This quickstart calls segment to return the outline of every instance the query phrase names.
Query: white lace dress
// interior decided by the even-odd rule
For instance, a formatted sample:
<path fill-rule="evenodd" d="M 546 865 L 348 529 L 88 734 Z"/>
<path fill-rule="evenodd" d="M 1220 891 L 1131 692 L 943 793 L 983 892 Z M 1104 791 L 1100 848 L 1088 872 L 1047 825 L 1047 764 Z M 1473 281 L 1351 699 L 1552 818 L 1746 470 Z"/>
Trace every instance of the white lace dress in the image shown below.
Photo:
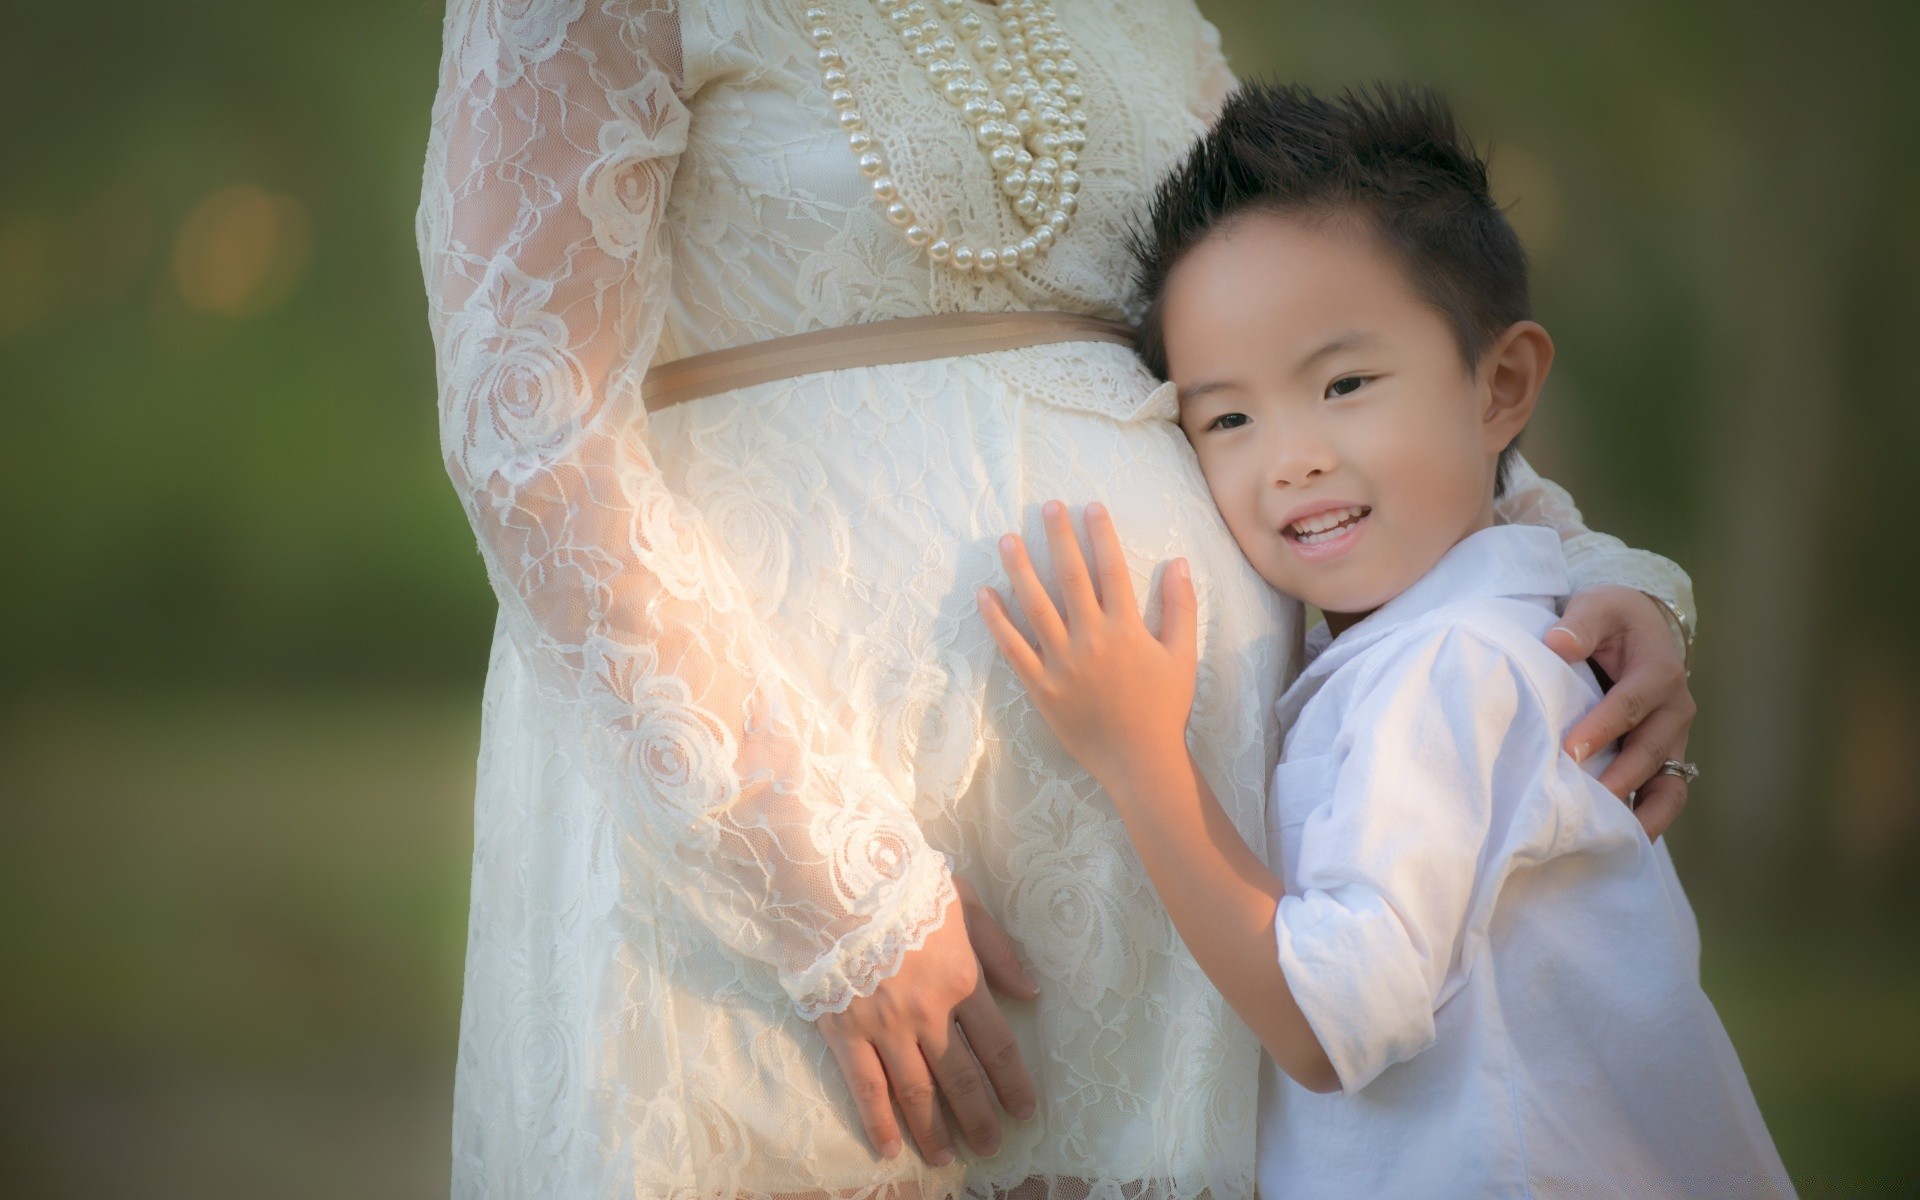
<path fill-rule="evenodd" d="M 650 362 L 804 331 L 927 313 L 1051 308 L 1122 317 L 1129 269 L 1123 233 L 1147 186 L 1201 129 L 1231 80 L 1191 0 L 1055 0 L 1089 97 L 1080 214 L 1054 252 L 1017 273 L 966 277 L 932 265 L 884 219 L 837 123 L 795 0 L 453 0 L 417 227 L 439 357 L 443 447 L 501 605 L 485 700 L 454 1145 L 457 1196 L 933 1198 L 1015 1191 L 1024 1200 L 1251 1195 L 1258 1049 L 1182 949 L 1106 800 L 1045 731 L 974 615 L 974 589 L 1001 583 L 994 539 L 1009 529 L 1036 535 L 1043 500 L 1108 501 L 1142 582 L 1175 554 L 1191 558 L 1201 590 L 1203 666 L 1191 737 L 1202 768 L 1256 847 L 1264 781 L 1276 747 L 1270 701 L 1294 668 L 1301 612 L 1268 592 L 1238 556 L 1156 384 L 1121 347 L 1081 343 L 766 383 L 645 416 L 638 384 Z M 949 865 L 975 882 L 1043 982 L 1038 1002 L 1007 1005 L 1039 1088 L 1039 1115 L 1009 1124 L 999 1156 L 930 1171 L 912 1154 L 876 1161 L 812 1018 L 871 990 L 937 923 L 951 894 Z M 977 243 L 1006 242 L 1015 223 L 968 131 L 867 0 L 815 0 L 829 9 L 859 101 L 907 198 Z M 1583 529 L 1563 494 L 1525 473 L 1507 515 L 1558 525 L 1581 582 L 1620 581 L 1689 604 L 1678 569 Z"/>

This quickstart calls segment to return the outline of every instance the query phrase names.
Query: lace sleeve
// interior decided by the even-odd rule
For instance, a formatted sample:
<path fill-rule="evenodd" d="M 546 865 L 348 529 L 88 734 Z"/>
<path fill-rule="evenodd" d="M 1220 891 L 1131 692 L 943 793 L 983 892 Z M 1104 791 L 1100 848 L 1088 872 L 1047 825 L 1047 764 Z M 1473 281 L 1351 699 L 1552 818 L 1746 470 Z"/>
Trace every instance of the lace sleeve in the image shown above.
<path fill-rule="evenodd" d="M 1512 464 L 1507 493 L 1496 505 L 1500 516 L 1508 522 L 1548 526 L 1559 532 L 1575 591 L 1602 585 L 1622 585 L 1656 596 L 1674 605 L 1686 617 L 1690 630 L 1698 629 L 1690 578 L 1677 564 L 1657 554 L 1628 547 L 1621 539 L 1587 529 L 1571 497 L 1564 489 L 1538 475 L 1517 453 Z"/>
<path fill-rule="evenodd" d="M 770 963 L 803 1013 L 815 1017 L 872 991 L 940 922 L 953 894 L 946 858 L 928 846 L 906 803 L 788 674 L 696 511 L 665 489 L 648 447 L 639 383 L 658 339 L 669 274 L 662 215 L 690 118 L 680 95 L 679 26 L 669 0 L 456 0 L 450 8 L 417 229 L 438 357 L 442 452 L 479 543 L 510 639 L 532 660 L 547 703 L 562 705 L 582 732 L 630 851 L 735 952 Z"/>

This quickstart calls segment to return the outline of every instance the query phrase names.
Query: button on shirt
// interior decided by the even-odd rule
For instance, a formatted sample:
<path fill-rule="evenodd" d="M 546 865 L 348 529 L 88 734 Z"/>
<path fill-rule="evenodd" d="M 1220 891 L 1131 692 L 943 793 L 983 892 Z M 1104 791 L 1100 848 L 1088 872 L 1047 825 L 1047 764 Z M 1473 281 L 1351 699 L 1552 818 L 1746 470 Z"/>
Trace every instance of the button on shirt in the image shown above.
<path fill-rule="evenodd" d="M 1604 757 L 1579 765 L 1560 749 L 1566 732 L 1601 696 L 1591 671 L 1566 665 L 1541 642 L 1569 585 L 1555 532 L 1513 524 L 1470 535 L 1409 589 L 1329 643 L 1323 626 L 1308 649 L 1318 652 L 1278 706 L 1287 737 L 1268 802 L 1269 853 L 1287 888 L 1275 918 L 1276 950 L 1290 989 L 1337 1071 L 1344 1093 L 1317 1096 L 1264 1063 L 1260 1104 L 1259 1178 L 1262 1197 L 1792 1194 L 1725 1030 L 1698 984 L 1698 931 L 1663 842 L 1650 844 L 1629 809 L 1596 782 Z"/>

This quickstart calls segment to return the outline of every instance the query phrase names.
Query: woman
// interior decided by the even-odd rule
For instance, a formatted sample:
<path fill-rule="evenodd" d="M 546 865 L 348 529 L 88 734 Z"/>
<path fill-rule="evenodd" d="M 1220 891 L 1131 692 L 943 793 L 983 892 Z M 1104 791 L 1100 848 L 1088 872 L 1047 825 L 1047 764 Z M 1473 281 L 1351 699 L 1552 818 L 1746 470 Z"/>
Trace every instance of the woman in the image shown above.
<path fill-rule="evenodd" d="M 465 0 L 452 5 L 418 230 L 439 353 L 444 447 L 501 603 L 482 730 L 473 896 L 456 1100 L 457 1195 L 934 1196 L 1250 1196 L 1257 1050 L 1179 945 L 1114 820 L 1078 800 L 1093 788 L 1034 715 L 973 613 L 972 593 L 999 579 L 993 540 L 1050 497 L 1106 499 L 1141 572 L 1185 554 L 1202 586 L 1202 678 L 1191 725 L 1197 759 L 1245 833 L 1254 834 L 1275 742 L 1267 699 L 1290 676 L 1302 620 L 1241 562 L 1177 430 L 1168 398 L 1126 348 L 1081 319 L 1125 317 L 1125 229 L 1147 185 L 1202 127 L 1230 84 L 1211 29 L 1186 0 Z M 1622 758 L 1627 785 L 1684 745 L 1680 652 L 1655 601 L 1690 604 L 1684 575 L 1583 527 L 1552 485 L 1522 471 L 1505 512 L 1556 525 L 1587 591 L 1568 616 L 1613 645 L 1634 704 L 1654 711 Z M 1039 994 L 1001 1009 L 980 970 L 1016 997 L 1031 997 L 994 921 L 1005 923 L 1039 978 Z M 807 331 L 884 330 L 888 347 L 775 342 Z M 941 1100 L 982 1157 L 955 1162 Z M 963 314 L 1016 314 L 996 342 Z M 1664 778 L 1656 830 L 1684 793 Z"/>

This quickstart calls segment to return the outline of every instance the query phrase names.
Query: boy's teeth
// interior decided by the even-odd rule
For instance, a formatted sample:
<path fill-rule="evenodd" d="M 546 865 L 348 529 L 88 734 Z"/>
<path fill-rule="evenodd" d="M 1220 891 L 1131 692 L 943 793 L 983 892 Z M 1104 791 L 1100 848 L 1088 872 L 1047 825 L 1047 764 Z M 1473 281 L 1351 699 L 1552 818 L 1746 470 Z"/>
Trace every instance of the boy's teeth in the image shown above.
<path fill-rule="evenodd" d="M 1292 523 L 1290 527 L 1299 541 L 1308 542 L 1327 540 L 1328 535 L 1365 514 L 1367 510 L 1364 506 L 1352 506 L 1344 509 L 1330 510 Z"/>

